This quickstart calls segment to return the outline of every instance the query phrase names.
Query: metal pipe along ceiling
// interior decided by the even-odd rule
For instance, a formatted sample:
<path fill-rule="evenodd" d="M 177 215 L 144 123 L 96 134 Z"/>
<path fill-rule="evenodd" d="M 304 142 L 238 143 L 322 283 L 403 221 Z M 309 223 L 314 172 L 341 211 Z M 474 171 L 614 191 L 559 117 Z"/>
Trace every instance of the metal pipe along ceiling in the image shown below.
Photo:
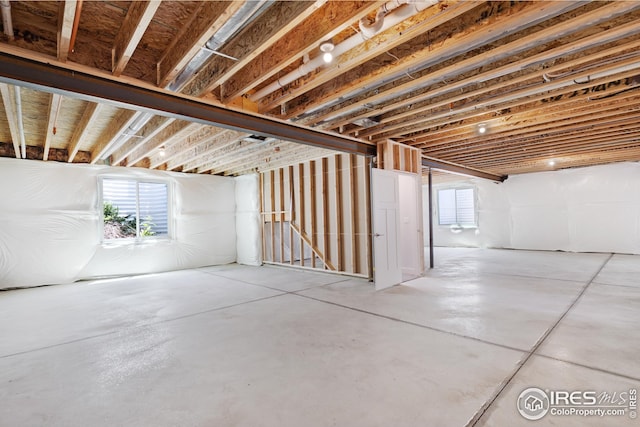
<path fill-rule="evenodd" d="M 243 26 L 259 17 L 272 3 L 265 0 L 258 1 L 248 1 L 221 27 L 219 31 L 207 41 L 203 47 L 192 59 L 169 85 L 165 88 L 175 92 L 179 92 L 199 69 L 210 59 L 214 51 L 223 45 L 240 30 Z M 107 158 L 133 135 L 134 135 L 145 125 L 149 122 L 153 115 L 149 113 L 138 113 L 138 115 L 131 125 L 111 146 L 103 155 L 102 158 Z"/>
<path fill-rule="evenodd" d="M 354 35 L 335 46 L 332 52 L 333 56 L 337 57 L 346 52 L 361 44 L 376 34 L 384 31 L 415 15 L 421 11 L 433 5 L 437 4 L 439 0 L 422 1 L 410 2 L 390 1 L 381 8 L 376 17 L 376 22 L 370 25 L 362 24 L 362 22 L 360 27 L 362 32 Z M 324 61 L 321 54 L 310 61 L 304 63 L 296 69 L 260 90 L 256 92 L 249 97 L 252 101 L 256 102 L 280 88 L 285 86 L 324 65 Z M 396 7 L 391 14 L 385 15 L 384 11 Z M 401 3 L 410 3 L 398 7 Z"/>

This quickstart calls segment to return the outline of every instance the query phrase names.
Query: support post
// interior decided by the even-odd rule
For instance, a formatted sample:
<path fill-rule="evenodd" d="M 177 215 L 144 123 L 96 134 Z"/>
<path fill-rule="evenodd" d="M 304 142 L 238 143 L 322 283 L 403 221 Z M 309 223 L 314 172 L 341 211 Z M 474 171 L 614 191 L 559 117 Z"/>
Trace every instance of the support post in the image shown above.
<path fill-rule="evenodd" d="M 432 171 L 429 166 L 428 173 L 428 204 L 429 226 L 429 261 L 430 269 L 434 269 L 434 257 L 433 234 L 433 209 L 432 186 Z"/>

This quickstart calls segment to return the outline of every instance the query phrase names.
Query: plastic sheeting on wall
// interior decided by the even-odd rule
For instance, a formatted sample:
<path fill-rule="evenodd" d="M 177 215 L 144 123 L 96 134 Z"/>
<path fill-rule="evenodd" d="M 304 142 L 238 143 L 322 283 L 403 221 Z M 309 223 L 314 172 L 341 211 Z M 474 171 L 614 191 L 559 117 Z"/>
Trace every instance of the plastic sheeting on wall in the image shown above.
<path fill-rule="evenodd" d="M 454 184 L 435 185 L 434 189 L 457 185 L 474 185 L 477 191 L 478 213 L 479 222 L 478 229 L 463 230 L 454 233 L 447 227 L 434 226 L 434 244 L 442 246 L 497 247 L 518 249 L 559 250 L 578 252 L 610 252 L 640 254 L 640 163 L 619 163 L 606 165 L 510 176 L 508 180 L 501 184 L 479 179 L 464 179 Z"/>
<path fill-rule="evenodd" d="M 238 176 L 235 180 L 236 218 L 237 252 L 237 262 L 241 264 L 252 265 L 261 265 L 262 261 L 261 246 L 262 239 L 260 227 L 261 222 L 260 218 L 259 193 L 260 195 L 259 175 L 257 174 Z"/>
<path fill-rule="evenodd" d="M 5 184 L 0 190 L 0 288 L 22 287 L 73 282 L 80 279 L 120 275 L 150 273 L 234 262 L 236 258 L 235 208 L 235 184 L 233 178 L 175 173 L 131 168 L 115 168 L 103 166 L 65 164 L 0 158 L 0 180 Z M 98 178 L 105 175 L 124 178 L 149 178 L 168 182 L 173 191 L 172 209 L 174 232 L 173 240 L 149 240 L 141 243 L 123 242 L 101 244 L 101 228 L 98 203 Z"/>

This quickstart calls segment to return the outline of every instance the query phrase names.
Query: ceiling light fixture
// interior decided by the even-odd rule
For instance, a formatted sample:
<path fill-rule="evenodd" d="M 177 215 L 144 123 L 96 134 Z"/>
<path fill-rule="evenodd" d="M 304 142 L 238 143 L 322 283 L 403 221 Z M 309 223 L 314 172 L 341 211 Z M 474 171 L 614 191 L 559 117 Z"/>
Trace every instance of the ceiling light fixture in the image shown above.
<path fill-rule="evenodd" d="M 554 166 L 556 162 L 554 160 L 550 160 L 549 162 L 548 160 L 548 165 L 550 166 Z"/>
<path fill-rule="evenodd" d="M 486 125 L 484 124 L 479 124 L 478 127 L 478 132 L 481 134 L 485 134 L 487 130 Z"/>
<path fill-rule="evenodd" d="M 332 51 L 333 51 L 335 47 L 334 43 L 330 40 L 326 41 L 325 41 L 320 44 L 320 49 L 323 53 L 323 59 L 325 63 L 329 63 L 333 61 L 333 56 Z"/>
<path fill-rule="evenodd" d="M 165 157 L 166 153 L 165 148 L 163 147 L 161 147 L 159 153 L 159 154 L 161 157 Z"/>

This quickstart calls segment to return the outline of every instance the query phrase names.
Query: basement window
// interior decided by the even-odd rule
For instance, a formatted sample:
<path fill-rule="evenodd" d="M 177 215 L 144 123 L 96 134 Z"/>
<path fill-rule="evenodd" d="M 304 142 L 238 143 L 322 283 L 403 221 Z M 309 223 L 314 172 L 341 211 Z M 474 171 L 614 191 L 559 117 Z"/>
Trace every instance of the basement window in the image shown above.
<path fill-rule="evenodd" d="M 443 189 L 438 191 L 438 219 L 440 225 L 445 225 L 461 227 L 477 227 L 476 214 L 475 193 L 473 188 L 451 188 L 449 189 Z"/>
<path fill-rule="evenodd" d="M 155 182 L 143 180 L 127 179 L 103 178 L 100 182 L 100 191 L 102 206 L 102 222 L 103 228 L 102 237 L 103 241 L 133 240 L 137 241 L 155 238 L 169 238 L 169 211 L 168 207 L 169 195 L 169 190 L 167 182 Z"/>

